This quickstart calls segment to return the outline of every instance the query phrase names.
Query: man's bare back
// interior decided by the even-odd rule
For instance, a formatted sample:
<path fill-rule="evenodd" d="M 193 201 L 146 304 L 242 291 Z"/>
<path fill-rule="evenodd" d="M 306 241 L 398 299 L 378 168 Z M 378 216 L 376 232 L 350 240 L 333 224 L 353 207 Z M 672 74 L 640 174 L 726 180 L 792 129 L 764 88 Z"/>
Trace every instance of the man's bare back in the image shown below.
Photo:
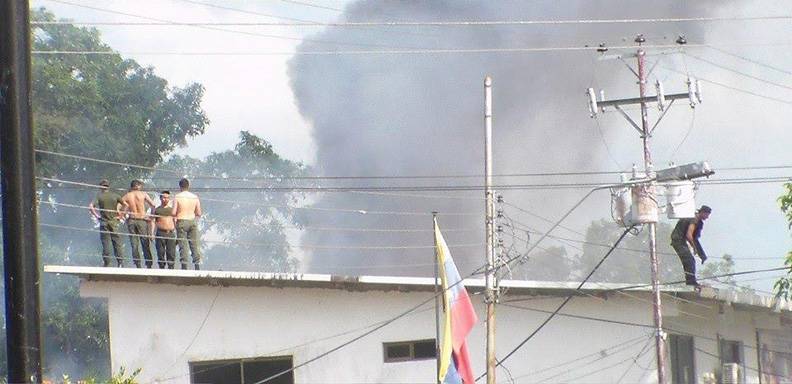
<path fill-rule="evenodd" d="M 122 199 L 128 206 L 129 217 L 133 219 L 147 219 L 147 208 L 146 204 L 149 204 L 149 207 L 154 207 L 156 206 L 151 198 L 145 192 L 138 190 L 133 190 L 126 193 Z"/>
<path fill-rule="evenodd" d="M 194 194 L 188 191 L 183 191 L 175 194 L 175 215 L 178 220 L 192 220 L 201 215 L 201 207 L 199 198 Z"/>

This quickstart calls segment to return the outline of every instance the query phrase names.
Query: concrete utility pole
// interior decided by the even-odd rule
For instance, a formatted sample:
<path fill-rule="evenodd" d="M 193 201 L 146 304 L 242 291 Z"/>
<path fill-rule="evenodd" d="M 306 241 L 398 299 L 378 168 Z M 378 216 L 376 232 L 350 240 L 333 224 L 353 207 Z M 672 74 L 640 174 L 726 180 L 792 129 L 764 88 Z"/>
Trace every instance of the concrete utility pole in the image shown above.
<path fill-rule="evenodd" d="M 635 40 L 639 47 L 636 53 L 637 63 L 637 71 L 630 69 L 638 78 L 639 90 L 639 98 L 598 101 L 593 89 L 589 88 L 588 93 L 592 117 L 596 117 L 597 113 L 607 107 L 613 107 L 638 131 L 642 140 L 645 176 L 651 182 L 633 187 L 633 207 L 635 211 L 631 219 L 631 224 L 646 224 L 648 230 L 652 285 L 653 315 L 656 342 L 657 376 L 659 384 L 667 384 L 666 371 L 666 355 L 665 334 L 663 330 L 661 295 L 659 281 L 659 262 L 656 247 L 656 224 L 658 220 L 658 210 L 655 192 L 657 184 L 657 180 L 651 156 L 649 141 L 654 130 L 677 99 L 689 99 L 691 108 L 701 101 L 699 84 L 688 79 L 688 93 L 664 94 L 662 84 L 658 81 L 656 85 L 657 92 L 656 96 L 646 96 L 647 72 L 645 62 L 646 52 L 639 46 L 646 41 L 642 35 L 638 35 Z M 641 116 L 640 127 L 620 106 L 631 104 L 639 104 Z M 687 179 L 712 174 L 707 163 L 689 165 L 696 171 L 683 177 Z M 662 112 L 656 123 L 650 127 L 647 104 L 655 101 Z M 681 45 L 687 42 L 681 35 L 677 42 Z M 602 47 L 598 51 L 605 53 L 608 48 Z"/>
<path fill-rule="evenodd" d="M 0 134 L 1 172 L 2 176 L 3 243 L 5 274 L 5 294 L 8 371 L 7 382 L 12 383 L 41 383 L 41 362 L 39 284 L 37 244 L 37 219 L 33 141 L 33 133 L 31 103 L 29 5 L 27 0 L 0 0 Z"/>
<path fill-rule="evenodd" d="M 485 130 L 485 211 L 486 215 L 485 222 L 485 233 L 486 243 L 485 247 L 486 263 L 485 285 L 486 291 L 485 301 L 487 312 L 487 335 L 486 356 L 487 370 L 486 368 L 487 384 L 495 384 L 496 380 L 495 370 L 497 362 L 495 354 L 495 304 L 497 300 L 497 290 L 495 286 L 496 275 L 495 270 L 494 229 L 494 211 L 492 185 L 492 94 L 491 90 L 492 80 L 488 75 L 484 81 L 485 95 L 485 108 L 484 112 Z"/>

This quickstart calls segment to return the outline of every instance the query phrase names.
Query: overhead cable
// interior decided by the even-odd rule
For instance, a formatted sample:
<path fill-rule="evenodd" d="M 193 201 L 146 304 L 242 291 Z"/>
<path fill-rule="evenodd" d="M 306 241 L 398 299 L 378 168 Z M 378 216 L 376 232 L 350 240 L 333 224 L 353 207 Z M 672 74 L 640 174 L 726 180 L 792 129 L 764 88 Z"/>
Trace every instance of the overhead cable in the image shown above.
<path fill-rule="evenodd" d="M 191 178 L 198 179 L 237 180 L 242 181 L 263 180 L 275 181 L 286 180 L 334 180 L 338 179 L 349 180 L 384 179 L 442 179 L 465 178 L 483 178 L 484 174 L 444 174 L 422 175 L 339 175 L 317 176 L 262 175 L 240 176 L 223 176 L 200 174 L 193 174 L 187 170 L 171 169 L 161 167 L 147 166 L 126 162 L 115 161 L 61 152 L 39 149 L 35 149 L 36 153 L 87 161 L 166 173 L 182 176 L 189 173 Z M 495 177 L 538 177 L 616 175 L 625 173 L 629 171 L 609 170 L 592 170 L 588 171 L 565 171 L 497 173 L 491 176 Z M 792 169 L 792 163 L 776 165 L 762 165 L 731 167 L 718 167 L 717 172 L 732 171 L 784 169 Z M 161 177 L 153 176 L 152 178 L 156 179 Z"/>
<path fill-rule="evenodd" d="M 450 285 L 446 288 L 436 293 L 429 298 L 412 307 L 364 333 L 352 339 L 326 351 L 297 365 L 270 376 L 252 384 L 262 384 L 270 381 L 308 365 L 333 353 L 349 345 L 354 343 L 367 336 L 409 314 L 417 310 L 421 307 L 433 301 L 438 297 L 445 294 L 445 292 L 451 289 L 462 283 L 466 279 L 481 273 L 487 265 L 483 265 L 476 270 L 460 279 L 460 280 Z"/>
<path fill-rule="evenodd" d="M 644 18 L 622 19 L 566 19 L 544 20 L 458 20 L 436 21 L 357 21 L 335 22 L 201 22 L 181 22 L 160 20 L 154 23 L 118 22 L 89 22 L 69 21 L 47 22 L 32 22 L 31 25 L 44 24 L 108 25 L 179 25 L 202 26 L 272 26 L 281 27 L 292 26 L 305 27 L 309 26 L 320 27 L 442 27 L 469 26 L 513 26 L 587 24 L 621 24 L 699 22 L 754 21 L 785 21 L 792 20 L 792 15 L 768 15 L 764 16 L 701 17 L 675 18 Z M 48 0 L 75 5 L 61 0 Z"/>
<path fill-rule="evenodd" d="M 342 46 L 400 48 L 389 45 L 370 43 L 356 43 L 314 39 L 308 38 L 278 35 L 265 34 L 254 32 L 242 31 L 217 27 L 221 23 L 207 23 L 203 24 L 189 23 L 181 23 L 142 15 L 134 14 L 103 8 L 62 0 L 46 0 L 53 2 L 108 13 L 121 15 L 148 20 L 165 25 L 184 26 L 231 33 L 266 38 L 316 43 L 321 44 L 329 44 Z M 65 25 L 58 22 L 49 22 L 49 25 Z M 33 27 L 36 22 L 30 22 Z M 97 52 L 111 52 L 109 51 L 94 51 Z M 69 25 L 74 23 L 65 23 Z"/>
<path fill-rule="evenodd" d="M 256 206 L 270 208 L 277 208 L 294 209 L 312 211 L 333 212 L 366 215 L 377 215 L 410 216 L 431 216 L 432 212 L 406 211 L 378 211 L 363 209 L 354 209 L 334 208 L 307 206 L 294 206 L 264 203 L 252 201 L 221 199 L 208 198 L 202 197 L 201 200 L 211 202 L 217 202 L 242 205 Z M 95 184 L 58 179 L 46 177 L 35 177 L 38 180 L 54 183 L 72 185 L 96 189 L 102 188 L 102 186 Z M 480 216 L 480 213 L 472 212 L 450 212 L 446 213 L 440 213 L 444 216 Z M 271 192 L 271 189 L 265 188 L 260 188 L 249 190 L 249 192 Z M 192 191 L 201 191 L 201 188 L 191 188 Z M 124 191 L 122 187 L 115 190 Z"/>
<path fill-rule="evenodd" d="M 236 8 L 226 6 L 222 5 L 192 0 L 176 0 L 191 4 L 230 11 L 260 16 L 272 18 L 292 21 L 306 23 L 314 23 L 315 21 L 308 20 L 276 15 L 260 12 Z"/>
<path fill-rule="evenodd" d="M 705 58 L 685 52 L 684 55 L 692 58 L 704 63 L 706 63 L 720 69 L 733 73 L 758 81 L 765 84 L 771 85 L 789 90 L 792 90 L 792 86 L 775 82 L 741 71 L 737 69 L 731 68 L 721 64 Z"/>
<path fill-rule="evenodd" d="M 700 76 L 696 76 L 696 79 L 701 81 L 707 83 L 711 84 L 742 93 L 785 104 L 792 105 L 792 100 L 784 99 L 766 95 L 758 93 L 737 87 L 717 81 L 704 78 Z M 660 65 L 659 67 L 683 75 L 687 75 L 685 73 L 674 68 L 664 66 Z"/>
<path fill-rule="evenodd" d="M 298 244 L 300 245 L 289 244 L 289 247 L 316 250 L 400 250 L 423 249 L 434 249 L 435 245 L 397 246 L 334 246 L 312 245 Z M 97 233 L 124 235 L 132 237 L 143 237 L 151 239 L 160 239 L 173 240 L 173 237 L 165 237 L 108 231 L 70 226 L 48 223 L 39 223 L 39 226 L 48 228 Z M 201 240 L 202 243 L 249 246 L 258 247 L 264 247 L 268 248 L 274 245 L 271 243 L 264 243 L 240 241 Z M 458 244 L 449 247 L 451 248 L 458 248 L 481 247 L 485 243 L 476 243 L 474 244 Z"/>
<path fill-rule="evenodd" d="M 497 360 L 496 366 L 499 366 L 526 344 L 526 343 L 543 329 L 555 316 L 559 312 L 571 301 L 574 295 L 568 295 L 562 303 L 558 305 L 554 311 L 533 331 L 514 348 L 502 358 Z M 592 269 L 584 279 L 580 282 L 575 291 L 580 291 L 588 280 L 593 275 L 616 248 L 618 245 L 630 231 L 632 227 L 626 229 L 617 240 L 612 247 L 600 260 Z M 476 380 L 480 379 L 485 375 L 481 375 Z"/>
<path fill-rule="evenodd" d="M 769 69 L 788 75 L 792 75 L 792 71 L 774 66 L 748 57 L 731 52 L 718 48 L 714 46 L 707 46 L 711 49 L 726 55 L 734 57 L 745 61 L 753 64 L 759 66 Z"/>
<path fill-rule="evenodd" d="M 293 0 L 279 0 L 283 2 L 304 6 L 321 9 L 340 12 L 343 12 L 343 9 L 321 5 L 305 1 Z"/>

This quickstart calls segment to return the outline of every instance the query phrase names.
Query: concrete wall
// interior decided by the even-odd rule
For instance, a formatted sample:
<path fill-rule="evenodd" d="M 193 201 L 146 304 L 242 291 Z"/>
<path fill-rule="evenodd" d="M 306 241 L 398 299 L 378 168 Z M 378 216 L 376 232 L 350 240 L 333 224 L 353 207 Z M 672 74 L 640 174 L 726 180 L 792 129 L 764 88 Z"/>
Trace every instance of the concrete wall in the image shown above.
<path fill-rule="evenodd" d="M 110 339 L 113 370 L 142 368 L 140 383 L 190 383 L 188 362 L 196 361 L 292 355 L 296 365 L 361 334 L 369 326 L 392 317 L 431 297 L 431 293 L 370 291 L 366 292 L 311 288 L 182 286 L 150 283 L 83 282 L 82 295 L 108 298 L 110 321 Z M 511 375 L 517 383 L 556 382 L 614 382 L 624 374 L 623 383 L 654 382 L 654 347 L 651 328 L 560 316 L 555 319 L 506 362 L 506 368 L 498 371 L 499 383 Z M 435 375 L 435 360 L 429 360 L 384 364 L 382 343 L 435 338 L 435 319 L 431 304 L 424 309 L 399 320 L 373 334 L 295 372 L 296 383 L 432 383 Z M 718 355 L 716 339 L 720 336 L 755 346 L 755 328 L 778 327 L 778 316 L 770 313 L 748 312 L 709 301 L 705 303 L 684 303 L 664 296 L 668 315 L 665 320 L 669 328 L 696 335 L 696 348 Z M 556 297 L 521 297 L 506 294 L 497 312 L 497 348 L 501 357 L 519 343 L 545 319 L 548 315 L 534 310 L 552 310 L 563 299 Z M 562 313 L 651 325 L 649 296 L 643 292 L 628 295 L 620 294 L 605 299 L 594 297 L 575 298 Z M 481 320 L 467 340 L 476 374 L 484 372 L 485 324 Z M 719 361 L 697 350 L 695 363 L 698 377 L 719 367 Z M 756 350 L 748 347 L 744 352 L 749 367 L 756 367 Z M 480 295 L 472 297 L 481 318 L 484 312 Z M 748 382 L 759 382 L 755 370 L 747 372 Z"/>

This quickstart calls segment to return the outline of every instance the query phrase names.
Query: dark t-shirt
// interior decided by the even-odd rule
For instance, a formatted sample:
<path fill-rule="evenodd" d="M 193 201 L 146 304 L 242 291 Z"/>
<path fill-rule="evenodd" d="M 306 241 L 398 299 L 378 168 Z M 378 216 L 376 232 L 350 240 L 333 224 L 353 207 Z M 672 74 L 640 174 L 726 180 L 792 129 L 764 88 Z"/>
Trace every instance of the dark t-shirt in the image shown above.
<path fill-rule="evenodd" d="M 686 240 L 688 228 L 692 224 L 696 225 L 693 235 L 694 244 L 693 245 L 699 255 L 704 255 L 704 251 L 699 240 L 703 227 L 703 221 L 699 220 L 695 218 L 690 218 L 680 219 L 677 223 L 672 233 L 671 237 L 672 243 L 681 244 L 685 244 L 687 240 Z"/>
<path fill-rule="evenodd" d="M 113 220 L 117 218 L 116 210 L 119 204 L 122 204 L 122 197 L 117 193 L 110 191 L 103 191 L 98 194 L 94 204 L 98 208 L 100 209 L 99 213 L 102 221 L 106 221 Z"/>
<path fill-rule="evenodd" d="M 173 214 L 173 207 L 167 206 L 169 207 L 162 207 L 160 206 L 155 208 L 154 213 L 155 216 L 172 216 Z"/>

